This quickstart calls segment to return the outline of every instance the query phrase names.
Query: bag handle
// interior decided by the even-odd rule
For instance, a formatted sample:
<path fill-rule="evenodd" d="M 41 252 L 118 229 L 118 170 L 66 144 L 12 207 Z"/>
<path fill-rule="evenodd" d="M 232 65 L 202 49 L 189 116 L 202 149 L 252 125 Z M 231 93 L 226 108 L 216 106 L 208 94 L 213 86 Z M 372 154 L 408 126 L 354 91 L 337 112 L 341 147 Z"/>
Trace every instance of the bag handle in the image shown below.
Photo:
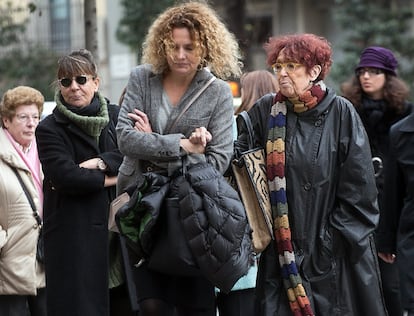
<path fill-rule="evenodd" d="M 12 167 L 12 169 L 16 175 L 21 186 L 30 204 L 33 211 L 33 216 L 34 216 L 36 220 L 38 225 L 41 226 L 42 222 L 40 217 L 36 209 L 36 207 L 32 197 L 29 193 L 20 175 L 16 169 L 17 168 Z"/>
<path fill-rule="evenodd" d="M 172 124 L 168 129 L 168 131 L 172 130 L 176 125 L 179 120 L 193 103 L 207 88 L 216 78 L 215 76 L 212 76 L 209 80 L 193 97 L 187 104 L 179 114 Z"/>
<path fill-rule="evenodd" d="M 253 127 L 249 114 L 248 115 L 247 111 L 242 111 L 239 115 L 244 121 L 247 129 L 248 135 L 247 139 L 248 147 L 249 150 L 254 148 L 255 144 Z"/>

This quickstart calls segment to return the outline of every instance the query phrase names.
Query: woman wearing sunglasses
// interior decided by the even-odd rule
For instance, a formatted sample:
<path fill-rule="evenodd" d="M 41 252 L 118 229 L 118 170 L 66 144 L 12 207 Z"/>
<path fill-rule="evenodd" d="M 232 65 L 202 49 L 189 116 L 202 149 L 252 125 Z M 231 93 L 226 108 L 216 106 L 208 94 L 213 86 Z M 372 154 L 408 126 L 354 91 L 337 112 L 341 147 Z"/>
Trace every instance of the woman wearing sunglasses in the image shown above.
<path fill-rule="evenodd" d="M 380 226 L 377 232 L 376 237 L 380 260 L 379 261 L 385 300 L 389 316 L 403 316 L 403 311 L 400 292 L 400 281 L 397 269 L 395 248 L 389 244 L 395 239 L 384 233 L 390 222 L 383 221 L 385 209 L 383 205 L 384 189 L 384 177 L 389 155 L 389 130 L 392 125 L 406 116 L 412 111 L 412 104 L 407 101 L 409 94 L 409 89 L 406 83 L 397 76 L 397 71 L 398 62 L 392 51 L 386 48 L 377 46 L 372 46 L 365 49 L 361 54 L 359 62 L 355 70 L 355 75 L 348 81 L 342 84 L 342 94 L 353 103 L 361 118 L 368 135 L 371 147 L 378 191 L 378 201 L 381 214 Z M 381 227 L 383 222 L 386 227 Z"/>
<path fill-rule="evenodd" d="M 273 227 L 276 239 L 261 253 L 256 289 L 258 315 L 297 315 L 340 316 L 386 315 L 380 287 L 380 280 L 373 234 L 380 218 L 376 203 L 376 189 L 368 139 L 359 117 L 352 104 L 325 85 L 324 80 L 332 65 L 332 50 L 326 39 L 312 34 L 298 34 L 270 38 L 264 47 L 267 54 L 267 64 L 273 67 L 279 84 L 279 91 L 276 95 L 268 94 L 258 100 L 248 113 L 252 121 L 257 145 L 265 148 L 267 174 L 274 222 Z M 238 142 L 242 150 L 246 142 L 247 132 L 242 120 L 240 120 Z"/>
<path fill-rule="evenodd" d="M 25 86 L 19 86 L 5 92 L 0 103 L 0 116 L 1 120 L 0 137 L 0 276 L 1 283 L 0 290 L 0 315 L 9 316 L 46 316 L 46 298 L 44 265 L 36 259 L 36 249 L 39 233 L 43 202 L 42 181 L 43 176 L 36 146 L 35 133 L 43 107 L 44 97 L 38 90 Z M 34 209 L 32 207 L 28 197 L 32 198 Z"/>
<path fill-rule="evenodd" d="M 109 315 L 109 293 L 108 218 L 109 206 L 116 193 L 115 189 L 118 169 L 123 158 L 118 149 L 115 131 L 119 107 L 110 103 L 99 91 L 99 79 L 96 65 L 90 52 L 85 49 L 81 49 L 61 58 L 58 63 L 57 78 L 57 87 L 55 97 L 56 107 L 51 115 L 42 120 L 35 132 L 44 174 L 44 229 L 45 259 L 47 286 L 47 306 L 49 315 L 71 316 L 75 315 L 102 316 Z"/>

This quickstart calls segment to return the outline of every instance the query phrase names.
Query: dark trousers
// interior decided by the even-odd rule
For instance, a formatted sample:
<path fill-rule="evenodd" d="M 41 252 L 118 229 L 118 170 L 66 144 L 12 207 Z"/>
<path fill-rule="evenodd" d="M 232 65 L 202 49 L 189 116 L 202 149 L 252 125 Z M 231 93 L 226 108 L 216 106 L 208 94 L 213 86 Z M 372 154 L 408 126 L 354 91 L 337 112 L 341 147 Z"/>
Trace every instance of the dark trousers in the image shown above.
<path fill-rule="evenodd" d="M 232 291 L 227 294 L 219 293 L 217 297 L 217 306 L 220 316 L 253 316 L 258 315 L 254 310 L 254 294 L 255 290 L 253 288 L 242 290 Z"/>
<path fill-rule="evenodd" d="M 0 295 L 0 316 L 47 316 L 46 307 L 46 297 L 45 288 L 38 290 L 38 296 L 14 295 Z"/>
<path fill-rule="evenodd" d="M 385 302 L 388 313 L 389 316 L 403 316 L 403 310 L 401 301 L 400 290 L 399 272 L 398 271 L 397 263 L 389 264 L 380 259 L 379 260 L 379 266 L 381 274 L 382 283 Z"/>

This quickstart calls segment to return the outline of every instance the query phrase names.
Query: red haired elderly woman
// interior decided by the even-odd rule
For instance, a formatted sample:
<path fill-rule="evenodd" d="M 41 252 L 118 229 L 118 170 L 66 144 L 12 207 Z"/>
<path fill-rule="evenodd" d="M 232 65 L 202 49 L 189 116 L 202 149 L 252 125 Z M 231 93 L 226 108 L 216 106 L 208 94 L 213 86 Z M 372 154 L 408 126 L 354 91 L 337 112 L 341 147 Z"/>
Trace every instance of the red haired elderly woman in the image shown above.
<path fill-rule="evenodd" d="M 279 84 L 279 93 L 263 96 L 248 113 L 252 121 L 257 145 L 265 148 L 267 173 L 272 209 L 275 240 L 261 254 L 256 288 L 258 315 L 297 315 L 340 316 L 387 315 L 382 295 L 378 264 L 373 234 L 379 220 L 377 201 L 377 192 L 368 138 L 362 123 L 353 105 L 324 84 L 324 80 L 330 69 L 332 62 L 331 46 L 326 39 L 313 34 L 296 34 L 270 38 L 264 45 L 267 56 L 267 64 L 273 68 Z M 238 142 L 243 146 L 247 137 L 245 127 L 240 121 Z"/>
<path fill-rule="evenodd" d="M 1 126 L 0 131 L 0 270 L 0 315 L 11 316 L 29 315 L 34 316 L 46 316 L 46 302 L 44 265 L 36 259 L 36 250 L 40 227 L 39 223 L 42 212 L 43 197 L 42 186 L 43 175 L 37 149 L 35 134 L 43 108 L 44 98 L 40 91 L 28 86 L 18 86 L 5 92 L 0 103 Z M 28 196 L 32 199 L 36 213 L 36 215 L 29 201 Z"/>

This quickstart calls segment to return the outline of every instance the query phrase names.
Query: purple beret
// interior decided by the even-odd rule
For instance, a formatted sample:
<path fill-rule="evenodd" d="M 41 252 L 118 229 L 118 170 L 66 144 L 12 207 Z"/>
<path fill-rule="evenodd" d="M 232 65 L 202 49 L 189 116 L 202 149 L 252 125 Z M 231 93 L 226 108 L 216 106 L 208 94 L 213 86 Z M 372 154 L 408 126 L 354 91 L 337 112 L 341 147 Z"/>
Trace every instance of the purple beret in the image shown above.
<path fill-rule="evenodd" d="M 359 63 L 356 69 L 367 67 L 378 68 L 390 73 L 396 76 L 397 75 L 396 70 L 398 63 L 394 55 L 391 50 L 382 47 L 376 46 L 372 46 L 365 49 L 361 54 Z"/>

